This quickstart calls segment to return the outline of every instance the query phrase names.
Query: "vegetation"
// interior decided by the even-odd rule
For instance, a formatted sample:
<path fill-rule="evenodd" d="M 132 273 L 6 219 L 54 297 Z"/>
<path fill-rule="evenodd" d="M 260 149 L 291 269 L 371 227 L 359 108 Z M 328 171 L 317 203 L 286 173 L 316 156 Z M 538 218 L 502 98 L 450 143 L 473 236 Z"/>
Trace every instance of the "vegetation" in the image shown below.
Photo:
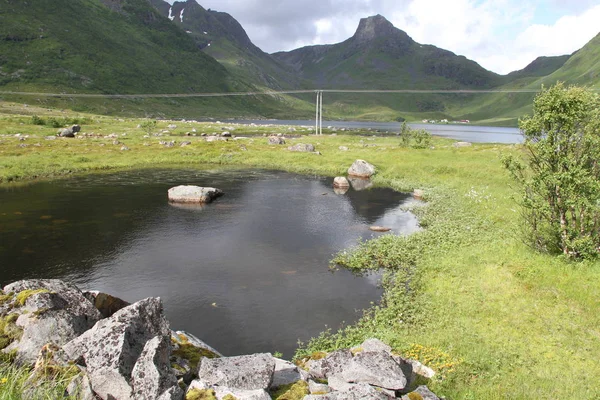
<path fill-rule="evenodd" d="M 43 379 L 37 380 L 34 385 L 30 380 L 31 369 L 25 367 L 20 367 L 2 362 L 0 365 L 0 400 L 15 400 L 28 399 L 53 400 L 65 398 L 66 389 L 72 378 L 71 372 L 65 375 L 59 374 L 54 376 L 50 379 Z"/>
<path fill-rule="evenodd" d="M 503 161 L 522 188 L 522 204 L 525 228 L 528 232 L 528 239 L 536 248 L 552 252 L 561 252 L 566 256 L 577 258 L 596 257 L 600 248 L 600 167 L 598 163 L 600 156 L 600 96 L 585 89 L 558 84 L 537 96 L 534 103 L 534 115 L 521 120 L 521 127 L 526 139 L 524 149 L 526 153 L 524 163 L 510 156 Z"/>
<path fill-rule="evenodd" d="M 600 295 L 600 260 L 575 261 L 539 252 L 524 244 L 518 233 L 518 208 L 513 201 L 512 179 L 503 166 L 501 157 L 522 155 L 522 146 L 485 144 L 456 149 L 450 140 L 432 138 L 432 147 L 418 150 L 402 146 L 400 138 L 351 135 L 287 138 L 291 144 L 312 142 L 323 155 L 288 152 L 284 146 L 268 146 L 264 133 L 287 133 L 287 127 L 255 127 L 230 124 L 158 121 L 156 132 L 161 133 L 170 123 L 179 126 L 161 137 L 144 138 L 146 132 L 136 126 L 145 121 L 52 111 L 37 107 L 0 103 L 0 189 L 26 183 L 33 178 L 49 178 L 93 171 L 164 166 L 201 168 L 206 165 L 267 168 L 331 176 L 342 175 L 356 158 L 365 159 L 378 168 L 374 184 L 409 192 L 416 188 L 424 190 L 426 202 L 412 207 L 425 230 L 406 238 L 389 235 L 341 251 L 333 262 L 363 273 L 382 268 L 385 292 L 381 301 L 366 312 L 357 324 L 329 332 L 300 347 L 298 356 L 358 345 L 367 337 L 376 337 L 390 344 L 399 354 L 415 357 L 439 371 L 428 384 L 434 392 L 451 399 L 548 399 L 565 398 L 592 399 L 600 397 L 600 387 L 596 378 L 600 371 L 595 355 L 600 353 L 598 299 Z M 93 121 L 81 129 L 89 138 L 44 140 L 44 136 L 56 134 L 56 129 L 30 123 L 33 113 L 41 117 L 85 117 Z M 225 128 L 237 136 L 253 136 L 247 140 L 208 142 L 185 134 L 195 128 L 198 134 L 220 132 Z M 191 146 L 167 148 L 158 144 L 159 140 L 192 141 Z M 106 136 L 115 132 L 120 142 L 132 150 L 124 152 Z M 297 128 L 295 135 L 310 133 L 310 128 Z M 20 216 L 0 214 L 0 222 Z M 30 135 L 22 142 L 15 134 Z M 338 146 L 347 146 L 349 151 L 340 151 Z"/>

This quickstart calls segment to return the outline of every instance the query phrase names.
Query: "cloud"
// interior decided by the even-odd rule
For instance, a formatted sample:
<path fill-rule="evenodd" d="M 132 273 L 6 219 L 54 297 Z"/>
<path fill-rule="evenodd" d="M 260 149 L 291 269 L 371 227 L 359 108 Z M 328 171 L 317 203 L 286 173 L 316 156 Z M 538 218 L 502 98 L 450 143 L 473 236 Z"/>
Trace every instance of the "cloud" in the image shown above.
<path fill-rule="evenodd" d="M 198 0 L 202 6 L 229 13 L 241 23 L 254 43 L 267 52 L 290 50 L 307 45 L 337 43 L 345 40 L 354 34 L 360 19 L 375 14 L 381 14 L 419 43 L 430 44 L 449 50 L 479 62 L 485 68 L 504 74 L 524 67 L 539 56 L 569 54 L 582 47 L 598 33 L 597 23 L 600 19 L 600 7 L 595 0 L 582 0 L 566 2 L 562 0 L 452 0 L 282 0 L 275 2 L 268 0 Z"/>

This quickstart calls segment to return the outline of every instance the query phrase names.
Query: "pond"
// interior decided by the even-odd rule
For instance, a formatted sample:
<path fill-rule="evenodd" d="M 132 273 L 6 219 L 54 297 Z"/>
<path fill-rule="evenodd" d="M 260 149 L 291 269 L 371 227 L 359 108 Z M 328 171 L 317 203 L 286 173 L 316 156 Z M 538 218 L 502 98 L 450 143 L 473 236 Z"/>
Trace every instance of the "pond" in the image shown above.
<path fill-rule="evenodd" d="M 84 290 L 100 290 L 132 302 L 151 296 L 161 296 L 172 329 L 189 331 L 227 355 L 277 350 L 290 358 L 299 340 L 305 341 L 328 327 L 334 329 L 357 320 L 362 310 L 381 297 L 377 276 L 355 277 L 347 271 L 330 272 L 328 266 L 333 254 L 364 239 L 380 235 L 369 230 L 370 225 L 388 226 L 395 234 L 415 232 L 418 228 L 417 218 L 403 209 L 412 200 L 408 195 L 381 188 L 335 194 L 329 178 L 258 170 L 222 170 L 163 169 L 114 172 L 18 186 L 0 187 L 0 284 L 28 278 L 60 278 L 74 283 Z M 180 184 L 219 187 L 226 195 L 204 207 L 177 207 L 167 203 L 167 189 Z"/>

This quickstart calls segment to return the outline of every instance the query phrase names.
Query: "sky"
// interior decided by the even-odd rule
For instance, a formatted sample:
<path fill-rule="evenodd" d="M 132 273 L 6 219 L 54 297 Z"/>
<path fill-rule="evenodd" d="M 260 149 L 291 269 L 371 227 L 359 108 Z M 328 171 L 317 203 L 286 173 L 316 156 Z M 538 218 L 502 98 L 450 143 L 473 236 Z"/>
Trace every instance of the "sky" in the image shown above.
<path fill-rule="evenodd" d="M 255 45 L 267 52 L 285 51 L 308 45 L 337 43 L 345 40 L 353 35 L 361 18 L 377 14 L 381 14 L 421 44 L 431 44 L 470 58 L 489 70 L 502 74 L 523 68 L 537 57 L 570 54 L 582 47 L 600 32 L 600 0 L 358 0 L 197 0 L 204 8 L 227 12 L 240 22 Z"/>

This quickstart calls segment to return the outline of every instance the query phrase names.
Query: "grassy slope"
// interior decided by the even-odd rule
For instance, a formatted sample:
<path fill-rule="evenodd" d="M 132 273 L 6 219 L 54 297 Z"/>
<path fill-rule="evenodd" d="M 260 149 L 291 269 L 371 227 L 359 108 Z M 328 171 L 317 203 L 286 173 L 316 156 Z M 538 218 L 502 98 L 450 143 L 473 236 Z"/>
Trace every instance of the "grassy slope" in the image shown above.
<path fill-rule="evenodd" d="M 412 303 L 399 308 L 408 312 L 406 320 L 397 311 L 395 303 L 403 303 L 402 287 L 393 286 L 387 290 L 388 308 L 376 310 L 374 318 L 365 320 L 357 330 L 336 342 L 326 340 L 314 342 L 313 349 L 359 342 L 365 335 L 382 337 L 400 351 L 415 348 L 410 344 L 420 344 L 455 362 L 455 371 L 445 373 L 445 379 L 430 381 L 430 387 L 451 399 L 594 399 L 600 397 L 600 386 L 596 378 L 600 372 L 596 355 L 600 353 L 600 315 L 597 310 L 600 293 L 600 263 L 575 264 L 550 256 L 537 254 L 523 245 L 516 234 L 518 215 L 507 175 L 502 169 L 499 159 L 500 153 L 520 151 L 514 146 L 484 145 L 455 149 L 448 140 L 435 140 L 435 149 L 415 150 L 399 148 L 397 138 L 368 138 L 342 135 L 295 139 L 290 142 L 313 142 L 324 156 L 287 152 L 284 147 L 268 146 L 262 137 L 253 141 L 205 143 L 194 137 L 192 146 L 168 148 L 157 145 L 158 140 L 191 140 L 181 136 L 193 126 L 200 132 L 220 131 L 222 124 L 185 124 L 173 132 L 173 137 L 143 139 L 141 130 L 134 128 L 140 121 L 91 116 L 94 122 L 84 126 L 84 132 L 128 133 L 119 139 L 132 150 L 124 153 L 107 138 L 44 141 L 41 136 L 54 133 L 54 129 L 30 125 L 28 116 L 18 116 L 18 107 L 11 106 L 12 113 L 0 119 L 0 134 L 26 133 L 38 136 L 22 142 L 13 137 L 0 137 L 0 177 L 23 179 L 118 167 L 147 167 L 177 163 L 188 165 L 225 164 L 282 169 L 299 172 L 314 172 L 331 176 L 344 173 L 349 164 L 357 158 L 366 159 L 379 167 L 375 182 L 401 190 L 425 188 L 429 203 L 421 217 L 428 229 L 418 240 L 432 241 L 415 257 L 419 277 Z M 242 128 L 233 133 L 281 132 L 279 128 Z M 349 152 L 338 151 L 340 145 L 349 146 Z M 169 123 L 159 123 L 159 130 Z M 364 147 L 365 142 L 378 147 Z M 17 147 L 25 142 L 29 147 Z"/>

